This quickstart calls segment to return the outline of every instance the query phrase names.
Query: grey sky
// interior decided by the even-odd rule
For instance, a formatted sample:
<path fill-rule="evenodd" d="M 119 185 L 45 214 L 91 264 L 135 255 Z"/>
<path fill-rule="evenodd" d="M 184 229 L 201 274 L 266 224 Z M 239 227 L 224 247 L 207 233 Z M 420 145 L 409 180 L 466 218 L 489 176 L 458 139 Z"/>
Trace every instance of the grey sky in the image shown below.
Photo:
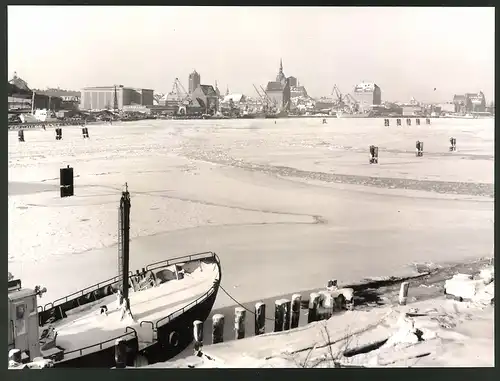
<path fill-rule="evenodd" d="M 407 8 L 387 7 L 371 8 L 349 7 L 334 8 L 238 7 L 174 7 L 8 6 L 8 56 L 9 78 L 15 70 L 32 88 L 58 87 L 77 90 L 85 86 L 122 84 L 128 86 L 151 88 L 158 92 L 170 92 L 174 78 L 178 77 L 187 89 L 187 76 L 194 68 L 201 74 L 202 84 L 213 84 L 217 80 L 221 91 L 239 92 L 255 96 L 252 84 L 263 85 L 275 78 L 282 57 L 285 75 L 297 77 L 312 96 L 329 95 L 335 82 L 342 92 L 350 92 L 356 83 L 373 81 L 381 87 L 383 100 L 407 100 L 413 95 L 417 100 L 440 101 L 451 99 L 454 93 L 483 91 L 489 103 L 494 94 L 494 8 Z"/>

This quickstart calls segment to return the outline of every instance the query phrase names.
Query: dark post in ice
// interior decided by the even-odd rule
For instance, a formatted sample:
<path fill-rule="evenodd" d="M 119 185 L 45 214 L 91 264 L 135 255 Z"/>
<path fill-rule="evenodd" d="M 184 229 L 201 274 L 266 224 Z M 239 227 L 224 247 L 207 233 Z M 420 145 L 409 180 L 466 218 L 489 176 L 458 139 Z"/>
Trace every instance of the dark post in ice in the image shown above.
<path fill-rule="evenodd" d="M 89 138 L 88 128 L 86 127 L 82 127 L 82 135 L 84 139 L 87 138 Z"/>
<path fill-rule="evenodd" d="M 378 147 L 371 145 L 369 148 L 370 153 L 370 157 L 369 162 L 370 164 L 377 163 L 378 163 Z"/>
<path fill-rule="evenodd" d="M 417 126 L 420 126 L 420 120 L 418 117 L 415 121 Z"/>
<path fill-rule="evenodd" d="M 24 129 L 23 131 L 22 129 L 18 131 L 18 138 L 19 142 L 23 142 L 25 141 L 24 136 Z"/>
<path fill-rule="evenodd" d="M 311 292 L 309 301 L 308 318 L 308 323 L 310 323 L 318 320 L 318 308 L 320 300 L 320 295 L 317 293 L 312 293 Z"/>
<path fill-rule="evenodd" d="M 297 328 L 299 324 L 300 315 L 301 299 L 301 295 L 299 294 L 294 294 L 292 295 L 291 308 L 291 329 Z"/>
<path fill-rule="evenodd" d="M 223 342 L 224 324 L 224 315 L 220 314 L 216 314 L 212 316 L 212 344 L 215 344 Z"/>
<path fill-rule="evenodd" d="M 240 307 L 236 307 L 235 310 L 234 323 L 235 335 L 235 339 L 243 339 L 245 336 L 245 325 L 246 311 L 244 308 Z"/>
<path fill-rule="evenodd" d="M 423 156 L 423 143 L 424 142 L 418 141 L 416 143 L 416 156 L 419 157 Z"/>
<path fill-rule="evenodd" d="M 255 336 L 265 333 L 265 316 L 266 306 L 263 302 L 259 302 L 255 304 Z"/>
<path fill-rule="evenodd" d="M 203 345 L 203 322 L 199 320 L 195 320 L 193 323 L 193 331 L 194 345 L 194 349 L 195 353 L 196 353 L 201 350 L 201 349 Z"/>
<path fill-rule="evenodd" d="M 69 165 L 65 168 L 61 168 L 60 171 L 60 196 L 61 198 L 65 197 L 69 197 L 74 195 L 74 184 L 73 167 L 72 169 Z"/>
<path fill-rule="evenodd" d="M 283 316 L 284 314 L 283 323 L 283 330 L 286 331 L 290 329 L 290 323 L 291 305 L 291 301 L 287 299 L 284 299 L 282 300 L 283 304 Z"/>
<path fill-rule="evenodd" d="M 399 118 L 396 120 L 397 126 L 401 126 L 401 119 Z"/>
<path fill-rule="evenodd" d="M 450 151 L 456 151 L 456 138 L 452 137 L 450 139 L 450 144 L 451 144 L 449 148 Z"/>
<path fill-rule="evenodd" d="M 406 120 L 407 125 L 410 126 L 411 126 L 411 120 L 412 119 L 408 118 Z"/>
<path fill-rule="evenodd" d="M 274 332 L 280 332 L 283 330 L 284 312 L 283 300 L 276 300 L 275 303 L 275 319 Z"/>
<path fill-rule="evenodd" d="M 61 140 L 62 138 L 62 128 L 57 128 L 55 129 L 56 135 L 56 140 Z"/>
<path fill-rule="evenodd" d="M 388 119 L 384 119 L 384 126 L 390 126 L 390 120 Z"/>
<path fill-rule="evenodd" d="M 431 124 L 430 118 L 426 118 L 426 124 L 429 125 Z"/>

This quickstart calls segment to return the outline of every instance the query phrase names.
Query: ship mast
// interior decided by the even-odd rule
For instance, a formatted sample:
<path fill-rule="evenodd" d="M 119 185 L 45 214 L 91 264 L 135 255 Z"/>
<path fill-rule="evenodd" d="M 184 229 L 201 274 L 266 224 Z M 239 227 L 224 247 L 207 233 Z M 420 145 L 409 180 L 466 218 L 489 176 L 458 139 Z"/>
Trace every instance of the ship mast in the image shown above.
<path fill-rule="evenodd" d="M 120 201 L 118 224 L 118 268 L 119 280 L 121 281 L 120 290 L 121 294 L 120 303 L 126 312 L 130 313 L 129 292 L 129 245 L 130 237 L 129 239 L 130 225 L 130 209 L 131 205 L 130 200 L 130 196 L 127 183 L 125 183 L 125 191 L 123 191 Z"/>

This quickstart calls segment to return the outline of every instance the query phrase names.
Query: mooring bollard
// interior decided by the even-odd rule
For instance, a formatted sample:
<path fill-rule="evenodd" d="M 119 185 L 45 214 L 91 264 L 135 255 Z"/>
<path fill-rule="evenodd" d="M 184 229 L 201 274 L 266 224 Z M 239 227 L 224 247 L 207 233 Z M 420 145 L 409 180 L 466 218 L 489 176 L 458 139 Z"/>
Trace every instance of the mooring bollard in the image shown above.
<path fill-rule="evenodd" d="M 194 349 L 196 353 L 199 351 L 203 345 L 203 322 L 199 320 L 195 320 L 193 323 Z"/>
<path fill-rule="evenodd" d="M 284 320 L 284 309 L 283 300 L 281 299 L 275 301 L 275 321 L 274 332 L 280 332 L 283 330 Z"/>
<path fill-rule="evenodd" d="M 243 339 L 245 336 L 245 323 L 246 311 L 244 308 L 240 307 L 236 307 L 235 310 L 234 324 L 235 334 L 235 339 Z"/>
<path fill-rule="evenodd" d="M 407 301 L 408 292 L 409 288 L 409 282 L 403 282 L 401 285 L 399 296 L 399 304 L 403 306 L 404 305 L 406 305 Z"/>
<path fill-rule="evenodd" d="M 416 121 L 415 121 L 417 126 L 421 125 L 420 124 L 420 119 L 418 118 L 417 117 Z"/>
<path fill-rule="evenodd" d="M 259 302 L 255 304 L 255 336 L 266 333 L 265 332 L 265 318 L 266 306 L 263 302 Z"/>
<path fill-rule="evenodd" d="M 390 120 L 388 119 L 384 119 L 384 126 L 390 126 Z"/>
<path fill-rule="evenodd" d="M 308 313 L 308 323 L 310 323 L 318 320 L 318 315 L 317 311 L 319 306 L 320 296 L 318 293 L 311 293 L 310 295 Z"/>
<path fill-rule="evenodd" d="M 24 136 L 24 130 L 19 130 L 18 133 L 18 138 L 19 142 L 23 142 L 25 141 Z"/>
<path fill-rule="evenodd" d="M 223 342 L 224 324 L 224 315 L 220 314 L 216 314 L 212 316 L 212 344 L 215 344 Z"/>
<path fill-rule="evenodd" d="M 450 140 L 451 147 L 450 145 L 449 149 L 451 151 L 456 151 L 456 138 L 451 137 Z"/>
<path fill-rule="evenodd" d="M 410 126 L 411 126 L 411 120 L 412 119 L 408 118 L 406 120 L 407 125 Z"/>
<path fill-rule="evenodd" d="M 423 156 L 423 143 L 424 142 L 418 141 L 416 143 L 416 156 L 419 157 Z"/>
<path fill-rule="evenodd" d="M 397 126 L 401 126 L 401 119 L 397 118 L 399 119 L 396 120 Z"/>
<path fill-rule="evenodd" d="M 377 163 L 378 163 L 378 147 L 371 145 L 369 148 L 370 153 L 370 157 L 369 162 L 370 164 Z"/>
<path fill-rule="evenodd" d="M 120 338 L 115 341 L 115 360 L 116 368 L 126 368 L 126 364 L 127 348 L 126 342 L 124 338 Z"/>
<path fill-rule="evenodd" d="M 331 291 L 319 291 L 320 301 L 317 310 L 317 320 L 329 319 L 333 313 L 335 301 Z"/>
<path fill-rule="evenodd" d="M 431 122 L 429 118 L 426 118 L 426 124 L 429 125 L 431 124 Z"/>
<path fill-rule="evenodd" d="M 300 294 L 294 294 L 292 295 L 291 306 L 291 329 L 297 328 L 299 325 L 300 316 L 301 296 Z"/>
<path fill-rule="evenodd" d="M 74 195 L 74 183 L 73 168 L 71 168 L 68 164 L 67 168 L 61 168 L 60 171 L 60 196 L 61 198 L 65 197 L 69 197 Z"/>
<path fill-rule="evenodd" d="M 283 299 L 284 318 L 283 321 L 283 330 L 286 331 L 290 329 L 291 308 L 291 301 L 287 299 Z"/>

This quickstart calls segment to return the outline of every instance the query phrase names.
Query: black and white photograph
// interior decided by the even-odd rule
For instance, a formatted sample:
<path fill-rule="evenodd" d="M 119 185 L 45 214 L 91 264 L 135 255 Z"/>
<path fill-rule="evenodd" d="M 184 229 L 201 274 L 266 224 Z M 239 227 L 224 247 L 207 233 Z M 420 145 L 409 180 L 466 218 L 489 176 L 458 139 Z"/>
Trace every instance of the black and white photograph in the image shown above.
<path fill-rule="evenodd" d="M 411 368 L 494 367 L 495 7 L 213 6 L 8 5 L 7 9 L 8 169 L 8 369 L 13 370 L 53 368 L 149 369 L 202 368 Z"/>

